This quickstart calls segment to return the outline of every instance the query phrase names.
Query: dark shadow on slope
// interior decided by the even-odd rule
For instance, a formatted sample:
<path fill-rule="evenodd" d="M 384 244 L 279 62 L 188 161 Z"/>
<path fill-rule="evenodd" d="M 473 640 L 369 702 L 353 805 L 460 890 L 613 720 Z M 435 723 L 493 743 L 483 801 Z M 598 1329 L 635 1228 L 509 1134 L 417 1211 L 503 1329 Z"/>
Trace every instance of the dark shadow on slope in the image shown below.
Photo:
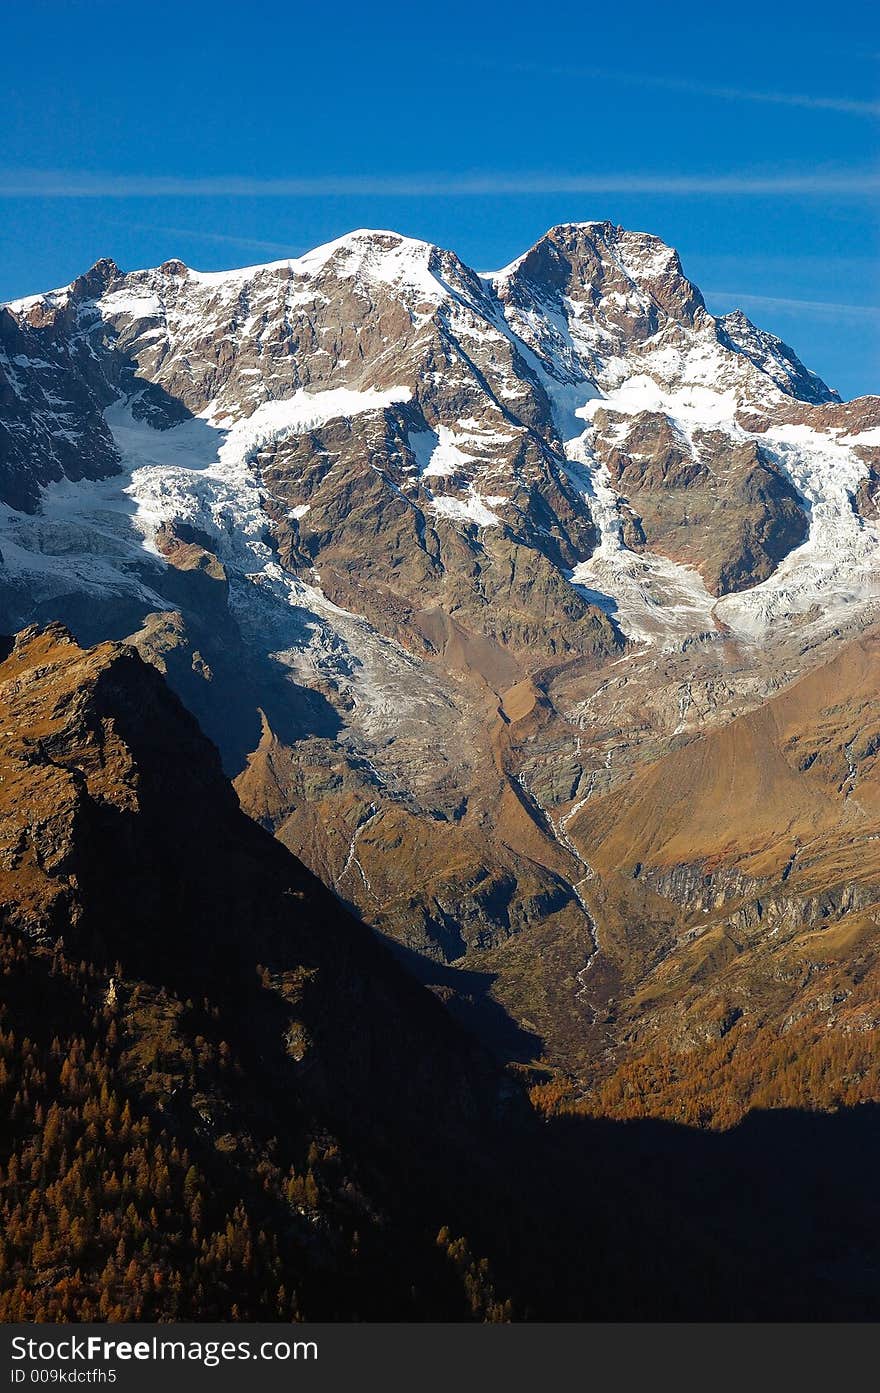
<path fill-rule="evenodd" d="M 190 811 L 185 804 L 145 855 L 139 815 L 104 811 L 95 830 L 103 856 L 83 878 L 83 893 L 100 912 L 98 938 L 71 941 L 72 950 L 108 964 L 122 957 L 126 976 L 218 1004 L 217 1032 L 232 1040 L 244 1071 L 227 1103 L 263 1141 L 299 1130 L 316 1109 L 359 1161 L 361 1177 L 393 1219 L 396 1276 L 375 1292 L 377 1318 L 394 1318 L 388 1305 L 407 1255 L 401 1233 L 422 1244 L 444 1226 L 467 1237 L 471 1251 L 488 1259 L 497 1290 L 512 1299 L 518 1320 L 875 1320 L 880 1318 L 880 1106 L 871 1105 L 830 1116 L 787 1111 L 754 1114 L 728 1134 L 701 1132 L 666 1123 L 563 1118 L 543 1125 L 517 1102 L 517 1084 L 509 1082 L 507 1097 L 453 1007 L 448 1017 L 361 927 L 336 910 L 321 886 L 295 870 L 290 911 L 282 908 L 293 859 L 256 826 L 219 840 L 211 823 L 187 841 Z M 304 1004 L 259 984 L 258 962 L 281 984 L 291 971 L 318 972 Z M 284 1047 L 292 1023 L 304 1019 L 310 1044 L 301 1063 Z M 190 1105 L 183 1096 L 162 1103 L 185 1123 Z M 167 816 L 168 801 L 148 795 L 147 816 Z M 425 975 L 439 981 L 459 973 L 432 965 Z M 106 875 L 108 848 L 115 870 Z"/>
<path fill-rule="evenodd" d="M 831 1115 L 789 1111 L 756 1112 L 728 1133 L 696 1132 L 667 1123 L 560 1120 L 549 1125 L 543 1185 L 556 1184 L 569 1205 L 571 1224 L 558 1255 L 559 1271 L 566 1274 L 555 1290 L 560 1318 L 582 1318 L 586 1307 L 596 1319 L 731 1320 L 876 1320 L 880 1315 L 880 1195 L 876 1181 L 880 1152 L 880 1107 L 873 1104 Z"/>
<path fill-rule="evenodd" d="M 508 1013 L 503 1006 L 491 997 L 491 988 L 498 974 L 445 965 L 389 938 L 381 935 L 390 952 L 418 982 L 427 987 L 441 1000 L 455 1020 L 494 1054 L 501 1063 L 529 1064 L 537 1060 L 542 1053 L 543 1043 L 539 1036 L 523 1028 Z"/>
<path fill-rule="evenodd" d="M 188 607 L 180 611 L 183 623 L 171 646 L 151 651 L 150 630 L 169 621 L 168 615 L 150 615 L 133 638 L 143 655 L 154 662 L 159 658 L 169 683 L 220 751 L 226 775 L 232 780 L 246 767 L 248 756 L 258 748 L 263 730 L 263 717 L 282 745 L 291 746 L 312 735 L 335 740 L 343 726 L 337 711 L 323 693 L 296 683 L 281 664 L 244 643 L 233 617 L 229 614 L 212 626 Z"/>
<path fill-rule="evenodd" d="M 15 616 L 14 627 L 60 621 L 84 647 L 109 640 L 134 642 L 144 657 L 158 665 L 172 687 L 220 751 L 227 776 L 233 780 L 246 766 L 248 756 L 259 746 L 262 730 L 261 711 L 282 743 L 290 746 L 311 735 L 332 739 L 343 729 L 337 710 L 322 693 L 294 682 L 283 665 L 245 645 L 237 624 L 227 607 L 211 615 L 188 601 L 187 575 L 168 568 L 168 579 L 153 578 L 153 587 L 169 605 L 169 611 L 157 611 L 153 605 L 130 596 L 105 597 L 73 592 L 31 605 Z M 149 637 L 165 626 L 165 640 L 153 646 Z"/>
<path fill-rule="evenodd" d="M 72 592 L 35 603 L 28 622 L 43 625 L 57 621 L 69 629 L 79 643 L 88 647 L 107 640 L 120 641 L 141 627 L 151 610 L 149 605 L 133 596 L 120 595 L 112 599 L 83 592 Z"/>

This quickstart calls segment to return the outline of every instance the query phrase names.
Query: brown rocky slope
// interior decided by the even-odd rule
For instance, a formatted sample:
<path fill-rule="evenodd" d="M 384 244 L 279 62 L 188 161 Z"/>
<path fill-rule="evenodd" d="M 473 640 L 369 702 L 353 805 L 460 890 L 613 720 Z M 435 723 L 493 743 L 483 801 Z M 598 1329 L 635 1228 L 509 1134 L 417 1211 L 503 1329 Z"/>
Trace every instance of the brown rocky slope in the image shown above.
<path fill-rule="evenodd" d="M 214 751 L 158 675 L 126 647 L 107 643 L 85 652 L 58 626 L 8 640 L 0 667 L 2 895 L 0 1053 L 3 1124 L 0 1130 L 0 1316 L 15 1320 L 664 1318 L 876 1315 L 869 1261 L 878 1226 L 874 1180 L 878 1125 L 871 1113 L 834 1120 L 779 1116 L 715 1138 L 654 1124 L 622 1127 L 574 1116 L 538 1126 L 480 1050 L 287 852 L 240 813 Z M 829 1160 L 848 1167 L 845 1202 Z M 820 1221 L 802 1223 L 807 1205 Z"/>
<path fill-rule="evenodd" d="M 757 709 L 694 738 L 622 779 L 616 790 L 590 799 L 568 824 L 569 834 L 591 863 L 588 897 L 606 928 L 604 956 L 582 980 L 584 993 L 597 1007 L 605 1054 L 580 1079 L 581 1090 L 596 1096 L 609 1111 L 649 1109 L 653 1090 L 657 1112 L 730 1124 L 752 1106 L 793 1103 L 828 1108 L 875 1098 L 879 1087 L 875 1063 L 880 1017 L 880 790 L 877 757 L 880 741 L 880 639 L 875 628 Z M 641 1067 L 654 1079 L 653 1088 L 632 1079 Z"/>

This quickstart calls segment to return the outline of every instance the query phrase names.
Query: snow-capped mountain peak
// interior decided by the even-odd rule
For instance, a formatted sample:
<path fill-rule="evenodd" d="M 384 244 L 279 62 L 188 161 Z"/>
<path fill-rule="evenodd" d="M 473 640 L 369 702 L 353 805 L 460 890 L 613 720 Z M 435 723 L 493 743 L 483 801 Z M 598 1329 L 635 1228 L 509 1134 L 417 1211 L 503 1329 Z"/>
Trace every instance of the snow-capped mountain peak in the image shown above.
<path fill-rule="evenodd" d="M 565 831 L 565 819 L 610 778 L 619 718 L 638 743 L 657 718 L 672 738 L 695 701 L 726 711 L 767 680 L 779 680 L 843 627 L 868 622 L 880 602 L 880 399 L 841 403 L 777 340 L 739 315 L 711 316 L 673 250 L 656 238 L 601 222 L 559 225 L 502 272 L 480 277 L 452 252 L 392 232 L 359 230 L 302 256 L 226 272 L 198 272 L 175 259 L 131 274 L 104 260 L 67 287 L 0 308 L 0 630 L 60 618 L 83 640 L 129 635 L 172 679 L 237 770 L 254 763 L 250 806 L 385 930 L 450 958 L 554 914 L 580 944 L 578 1001 L 602 939 L 583 907 L 588 866 Z"/>
<path fill-rule="evenodd" d="M 712 317 L 673 249 L 649 234 L 591 221 L 558 225 L 503 271 L 480 277 L 450 251 L 390 231 L 360 229 L 299 257 L 227 272 L 198 272 L 175 260 L 127 274 L 105 259 L 64 289 L 13 302 L 0 311 L 0 493 L 11 510 L 3 549 L 23 573 L 36 545 L 43 586 L 58 528 L 20 522 L 20 510 L 53 514 L 53 481 L 118 478 L 125 509 L 143 522 L 142 542 L 151 558 L 162 523 L 196 526 L 241 574 L 260 573 L 280 554 L 301 577 L 355 551 L 374 579 L 365 589 L 340 568 L 329 598 L 377 622 L 386 610 L 380 586 L 390 586 L 405 606 L 437 603 L 465 558 L 496 552 L 503 560 L 460 574 L 456 603 L 478 629 L 525 635 L 521 614 L 541 594 L 550 648 L 578 646 L 578 626 L 594 624 L 597 605 L 631 638 L 707 626 L 720 595 L 768 586 L 784 559 L 818 543 L 818 500 L 828 498 L 823 464 L 813 479 L 809 443 L 815 436 L 817 461 L 837 449 L 833 418 L 807 419 L 811 411 L 834 410 L 837 398 L 785 345 L 740 314 Z M 873 521 L 838 502 L 842 526 L 860 534 L 842 550 L 859 569 L 858 594 L 873 563 Z M 850 464 L 836 475 L 871 507 L 872 445 L 840 444 Z M 509 555 L 538 570 L 523 594 L 502 599 L 497 585 Z M 800 609 L 811 606 L 819 579 L 798 590 Z M 794 451 L 783 435 L 789 427 L 806 430 Z M 383 559 L 392 522 L 396 562 Z M 90 506 L 84 483 L 80 522 Z"/>

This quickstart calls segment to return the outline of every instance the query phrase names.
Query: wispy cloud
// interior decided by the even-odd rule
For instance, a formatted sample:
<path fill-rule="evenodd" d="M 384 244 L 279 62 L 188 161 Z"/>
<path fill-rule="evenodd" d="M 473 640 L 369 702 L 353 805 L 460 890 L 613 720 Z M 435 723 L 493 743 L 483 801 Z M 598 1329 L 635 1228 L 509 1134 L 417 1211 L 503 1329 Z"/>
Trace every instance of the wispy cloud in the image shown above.
<path fill-rule="evenodd" d="M 787 173 L 740 172 L 705 175 L 634 173 L 496 173 L 381 175 L 341 175 L 265 178 L 229 175 L 203 177 L 112 175 L 82 172 L 0 171 L 0 198 L 223 198 L 418 197 L 451 197 L 580 194 L 618 194 L 692 196 L 818 196 L 860 197 L 880 193 L 880 172 L 873 170 L 810 170 Z"/>
<path fill-rule="evenodd" d="M 880 306 L 807 300 L 721 290 L 707 290 L 703 292 L 706 299 L 733 303 L 737 305 L 754 305 L 763 309 L 778 310 L 808 315 L 823 314 L 836 318 L 845 317 L 880 317 Z"/>
<path fill-rule="evenodd" d="M 155 232 L 170 236 L 240 247 L 259 251 L 276 252 L 288 256 L 295 256 L 307 250 L 306 246 L 257 239 L 226 233 L 220 233 L 160 224 L 136 222 L 111 222 L 110 225 L 133 230 Z"/>
<path fill-rule="evenodd" d="M 687 94 L 734 102 L 760 103 L 875 118 L 880 117 L 880 101 L 824 94 L 748 88 L 732 85 L 701 82 L 695 79 L 574 64 L 556 64 L 546 65 L 533 61 L 514 60 L 507 64 L 503 59 L 464 56 L 460 61 L 465 66 L 476 66 L 484 69 L 606 81 L 632 86 Z"/>
<path fill-rule="evenodd" d="M 688 262 L 694 260 L 699 262 L 700 270 L 698 280 L 702 283 L 736 284 L 749 277 L 762 276 L 765 280 L 783 273 L 826 278 L 830 272 L 844 272 L 867 277 L 873 273 L 880 275 L 880 265 L 868 247 L 862 256 L 843 256 L 829 250 L 822 254 L 798 253 L 791 249 L 784 252 L 768 253 L 721 253 L 702 249 L 697 250 L 692 246 L 687 249 Z"/>
<path fill-rule="evenodd" d="M 662 85 L 670 89 L 731 101 L 771 104 L 820 111 L 827 111 L 875 118 L 880 117 L 880 101 L 852 99 L 841 97 L 813 94 L 755 90 L 695 83 L 663 81 Z M 658 79 L 651 85 L 657 85 L 662 80 Z"/>

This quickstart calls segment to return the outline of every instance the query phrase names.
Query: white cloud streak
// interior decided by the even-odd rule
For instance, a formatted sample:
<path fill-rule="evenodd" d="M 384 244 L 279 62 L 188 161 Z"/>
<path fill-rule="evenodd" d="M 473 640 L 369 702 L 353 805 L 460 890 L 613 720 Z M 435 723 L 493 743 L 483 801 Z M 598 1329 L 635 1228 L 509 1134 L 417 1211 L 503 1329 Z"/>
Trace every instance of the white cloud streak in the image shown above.
<path fill-rule="evenodd" d="M 825 314 L 836 318 L 843 317 L 880 317 L 880 305 L 860 305 L 779 297 L 730 291 L 708 289 L 703 292 L 706 299 L 733 303 L 737 305 L 754 305 L 763 309 L 777 310 L 803 314 Z"/>
<path fill-rule="evenodd" d="M 865 197 L 880 193 L 880 172 L 873 170 L 813 171 L 782 174 L 744 173 L 698 175 L 634 173 L 500 173 L 322 176 L 264 178 L 229 175 L 201 177 L 171 176 L 110 175 L 79 172 L 0 171 L 0 198 L 99 198 L 106 199 L 222 197 L 226 198 L 429 197 L 514 196 L 569 194 L 617 194 L 689 196 L 750 196 Z"/>
<path fill-rule="evenodd" d="M 570 64 L 545 65 L 535 62 L 513 62 L 509 64 L 481 58 L 470 60 L 463 58 L 464 65 L 521 73 L 530 73 L 615 82 L 631 86 L 648 88 L 735 102 L 760 103 L 875 118 L 880 117 L 880 101 L 810 93 L 781 91 L 776 89 L 760 90 L 722 84 L 704 83 L 693 79 Z"/>
<path fill-rule="evenodd" d="M 111 222 L 111 225 L 131 230 L 155 232 L 174 237 L 190 238 L 219 244 L 239 246 L 244 248 L 281 254 L 289 257 L 298 255 L 307 250 L 306 246 L 296 246 L 289 243 L 262 240 L 231 234 L 214 232 L 161 224 L 120 222 Z"/>
<path fill-rule="evenodd" d="M 732 101 L 771 104 L 820 111 L 827 111 L 875 118 L 880 117 L 880 102 L 829 96 L 721 87 L 698 84 L 669 82 L 666 86 L 695 94 Z"/>

